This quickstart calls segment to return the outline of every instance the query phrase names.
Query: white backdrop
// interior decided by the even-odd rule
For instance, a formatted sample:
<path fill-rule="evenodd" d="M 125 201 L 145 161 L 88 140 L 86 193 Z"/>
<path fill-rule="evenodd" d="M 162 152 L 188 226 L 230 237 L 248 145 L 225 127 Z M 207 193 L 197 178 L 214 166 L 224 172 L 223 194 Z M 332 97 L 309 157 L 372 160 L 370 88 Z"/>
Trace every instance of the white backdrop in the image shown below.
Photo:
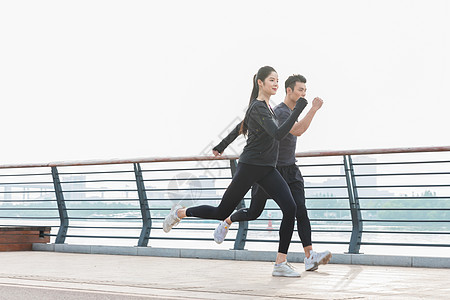
<path fill-rule="evenodd" d="M 222 133 L 243 114 L 250 94 L 252 76 L 262 65 L 271 65 L 278 71 L 282 88 L 286 77 L 297 72 L 307 77 L 308 99 L 318 96 L 324 98 L 324 104 L 307 133 L 299 139 L 298 151 L 448 145 L 449 114 L 450 50 L 450 9 L 447 1 L 331 1 L 227 1 L 220 3 L 209 1 L 109 1 L 92 0 L 86 1 L 0 1 L 0 88 L 2 145 L 0 149 L 0 163 L 45 162 L 59 160 L 197 155 L 219 140 Z M 275 104 L 283 101 L 284 87 L 272 99 Z"/>

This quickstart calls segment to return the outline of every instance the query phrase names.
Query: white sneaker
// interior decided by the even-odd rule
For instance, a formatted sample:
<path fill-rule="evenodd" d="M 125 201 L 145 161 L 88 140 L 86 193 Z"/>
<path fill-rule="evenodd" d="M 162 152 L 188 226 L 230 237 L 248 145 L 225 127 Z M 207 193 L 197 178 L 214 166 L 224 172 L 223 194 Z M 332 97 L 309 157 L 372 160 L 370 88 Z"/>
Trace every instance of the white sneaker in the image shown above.
<path fill-rule="evenodd" d="M 168 233 L 174 226 L 178 225 L 178 224 L 181 220 L 177 215 L 177 210 L 183 207 L 179 205 L 176 205 L 176 206 L 172 208 L 168 215 L 166 217 L 163 223 L 163 228 L 164 232 Z"/>
<path fill-rule="evenodd" d="M 226 221 L 222 221 L 215 230 L 214 233 L 214 241 L 219 244 L 221 244 L 224 240 L 228 232 L 230 225 Z"/>
<path fill-rule="evenodd" d="M 313 271 L 317 270 L 319 265 L 323 265 L 327 264 L 330 260 L 332 256 L 331 252 L 330 251 L 320 252 L 311 251 L 310 253 L 310 257 L 308 258 L 305 257 L 304 262 L 306 271 Z"/>
<path fill-rule="evenodd" d="M 278 265 L 275 264 L 274 267 L 272 274 L 272 276 L 291 277 L 300 277 L 301 275 L 299 272 L 295 271 L 294 267 L 285 261 Z"/>

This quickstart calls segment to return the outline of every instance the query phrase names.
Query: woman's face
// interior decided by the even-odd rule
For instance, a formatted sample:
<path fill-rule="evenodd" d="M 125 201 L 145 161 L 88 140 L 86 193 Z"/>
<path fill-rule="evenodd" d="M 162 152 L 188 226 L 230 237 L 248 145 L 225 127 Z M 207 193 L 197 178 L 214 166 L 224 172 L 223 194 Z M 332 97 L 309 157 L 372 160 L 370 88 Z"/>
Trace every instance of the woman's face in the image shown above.
<path fill-rule="evenodd" d="M 272 72 L 264 81 L 263 84 L 260 79 L 258 82 L 260 85 L 260 91 L 261 91 L 265 94 L 271 95 L 275 95 L 277 91 L 278 87 L 278 75 L 276 72 Z"/>

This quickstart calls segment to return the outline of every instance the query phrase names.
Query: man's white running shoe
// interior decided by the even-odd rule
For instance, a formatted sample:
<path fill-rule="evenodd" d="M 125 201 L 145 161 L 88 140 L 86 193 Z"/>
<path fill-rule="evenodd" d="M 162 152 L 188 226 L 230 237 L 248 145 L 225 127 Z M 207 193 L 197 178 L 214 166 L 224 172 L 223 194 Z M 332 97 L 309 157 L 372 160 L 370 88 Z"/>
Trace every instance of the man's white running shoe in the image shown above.
<path fill-rule="evenodd" d="M 313 271 L 317 270 L 319 265 L 323 265 L 327 264 L 330 260 L 332 256 L 331 252 L 330 251 L 320 252 L 311 251 L 310 253 L 310 257 L 308 258 L 305 257 L 304 262 L 306 271 Z"/>
<path fill-rule="evenodd" d="M 228 232 L 230 225 L 226 221 L 222 221 L 215 230 L 214 233 L 214 241 L 219 244 L 221 244 L 224 240 Z"/>
<path fill-rule="evenodd" d="M 285 261 L 277 265 L 276 263 L 274 266 L 274 270 L 273 268 L 272 276 L 287 277 L 299 277 L 302 275 L 294 269 L 295 268 Z"/>
<path fill-rule="evenodd" d="M 174 206 L 172 209 L 166 217 L 163 223 L 163 228 L 164 232 L 168 233 L 174 226 L 178 225 L 178 224 L 181 220 L 177 215 L 177 210 L 183 207 L 179 205 Z"/>

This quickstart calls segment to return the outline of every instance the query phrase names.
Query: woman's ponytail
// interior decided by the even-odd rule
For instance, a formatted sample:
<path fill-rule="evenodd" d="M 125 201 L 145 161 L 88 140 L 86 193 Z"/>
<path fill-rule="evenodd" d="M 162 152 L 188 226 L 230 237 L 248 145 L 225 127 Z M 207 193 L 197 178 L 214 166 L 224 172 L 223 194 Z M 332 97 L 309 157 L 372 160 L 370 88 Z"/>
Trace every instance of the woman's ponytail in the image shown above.
<path fill-rule="evenodd" d="M 276 72 L 274 68 L 269 66 L 264 66 L 259 69 L 257 73 L 253 76 L 253 88 L 251 94 L 249 104 L 249 108 L 251 103 L 251 102 L 257 98 L 259 94 L 259 89 L 258 80 L 264 81 L 272 72 Z M 244 119 L 241 123 L 239 134 L 243 134 L 246 135 L 247 133 L 247 126 L 245 123 L 245 117 Z"/>
<path fill-rule="evenodd" d="M 253 76 L 253 87 L 250 98 L 249 105 L 251 102 L 251 101 L 257 98 L 259 93 L 259 86 L 257 80 L 258 82 L 258 73 Z"/>

